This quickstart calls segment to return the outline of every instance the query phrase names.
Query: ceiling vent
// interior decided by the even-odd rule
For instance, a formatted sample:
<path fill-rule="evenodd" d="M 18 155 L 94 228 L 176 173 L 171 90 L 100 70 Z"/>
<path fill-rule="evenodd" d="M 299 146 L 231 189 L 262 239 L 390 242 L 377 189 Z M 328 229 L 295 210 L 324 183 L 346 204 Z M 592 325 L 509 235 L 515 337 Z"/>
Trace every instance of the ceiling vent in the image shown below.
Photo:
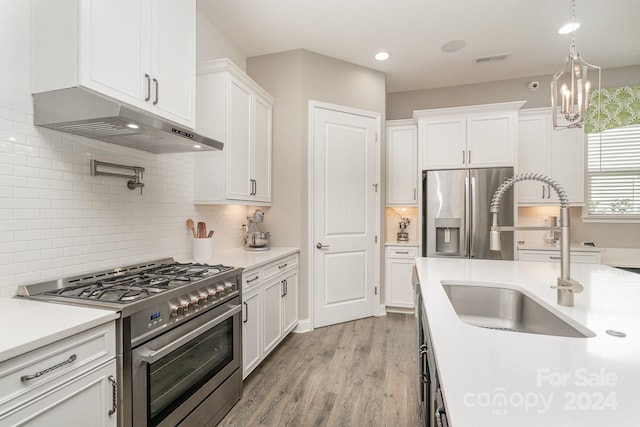
<path fill-rule="evenodd" d="M 486 63 L 504 60 L 508 58 L 511 54 L 512 53 L 504 53 L 506 54 L 501 54 L 490 56 L 476 58 L 475 63 Z"/>

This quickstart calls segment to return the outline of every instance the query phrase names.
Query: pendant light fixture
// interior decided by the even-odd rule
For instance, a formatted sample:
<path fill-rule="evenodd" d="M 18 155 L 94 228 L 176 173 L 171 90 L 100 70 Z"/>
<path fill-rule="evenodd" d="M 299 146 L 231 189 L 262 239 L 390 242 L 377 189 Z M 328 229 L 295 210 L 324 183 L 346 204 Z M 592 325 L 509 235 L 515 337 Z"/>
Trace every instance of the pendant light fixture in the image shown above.
<path fill-rule="evenodd" d="M 601 68 L 586 62 L 576 50 L 575 40 L 572 36 L 568 57 L 563 68 L 554 74 L 551 85 L 551 95 L 553 122 L 554 130 L 582 127 L 585 120 L 585 114 L 589 106 L 589 97 L 593 86 L 588 78 L 589 71 L 592 75 L 597 70 L 598 90 L 600 86 Z M 573 10 L 571 22 L 575 22 L 575 0 L 572 0 Z M 566 119 L 566 123 L 558 124 L 558 118 L 560 114 Z"/>

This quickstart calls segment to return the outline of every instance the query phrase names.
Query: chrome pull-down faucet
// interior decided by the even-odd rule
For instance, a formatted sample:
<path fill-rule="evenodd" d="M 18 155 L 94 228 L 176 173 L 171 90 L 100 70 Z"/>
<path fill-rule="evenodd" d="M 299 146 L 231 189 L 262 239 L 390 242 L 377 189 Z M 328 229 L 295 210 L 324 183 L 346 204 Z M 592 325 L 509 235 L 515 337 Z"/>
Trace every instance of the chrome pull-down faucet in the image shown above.
<path fill-rule="evenodd" d="M 560 254 L 561 270 L 561 275 L 557 281 L 557 285 L 551 287 L 557 289 L 557 303 L 563 306 L 574 307 L 574 294 L 582 292 L 584 288 L 580 283 L 570 278 L 570 248 L 569 225 L 569 204 L 567 195 L 564 189 L 554 180 L 542 174 L 526 173 L 522 173 L 514 176 L 503 183 L 495 192 L 491 204 L 490 211 L 493 215 L 492 224 L 490 234 L 490 250 L 500 250 L 500 231 L 528 230 L 560 230 L 561 234 L 560 240 L 561 248 Z M 550 186 L 556 193 L 560 201 L 560 227 L 515 227 L 509 226 L 499 227 L 498 220 L 499 207 L 505 192 L 517 182 L 530 180 L 542 182 Z"/>

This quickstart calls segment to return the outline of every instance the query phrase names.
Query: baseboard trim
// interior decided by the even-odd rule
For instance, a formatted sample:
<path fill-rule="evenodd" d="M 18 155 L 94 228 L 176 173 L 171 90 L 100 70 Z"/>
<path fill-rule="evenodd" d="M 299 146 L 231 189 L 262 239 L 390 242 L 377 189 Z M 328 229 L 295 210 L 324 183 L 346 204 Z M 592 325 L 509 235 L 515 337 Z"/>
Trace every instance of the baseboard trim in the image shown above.
<path fill-rule="evenodd" d="M 387 311 L 391 313 L 414 314 L 415 313 L 415 309 L 414 308 L 396 307 L 392 307 L 390 306 L 386 308 Z"/>
<path fill-rule="evenodd" d="M 296 333 L 304 333 L 313 331 L 313 329 L 311 326 L 311 320 L 309 319 L 301 319 L 295 329 L 291 332 Z"/>

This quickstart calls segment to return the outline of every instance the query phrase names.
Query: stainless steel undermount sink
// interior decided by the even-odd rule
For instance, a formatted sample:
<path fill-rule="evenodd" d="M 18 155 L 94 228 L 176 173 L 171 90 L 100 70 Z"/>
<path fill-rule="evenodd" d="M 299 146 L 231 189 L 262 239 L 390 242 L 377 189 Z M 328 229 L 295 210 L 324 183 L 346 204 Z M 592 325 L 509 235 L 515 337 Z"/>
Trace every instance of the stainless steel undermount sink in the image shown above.
<path fill-rule="evenodd" d="M 525 292 L 502 284 L 453 281 L 442 281 L 442 285 L 458 317 L 464 322 L 473 326 L 497 330 L 526 333 L 570 337 L 586 338 L 596 336 L 592 331 L 561 314 L 556 314 L 546 307 L 544 302 Z"/>

